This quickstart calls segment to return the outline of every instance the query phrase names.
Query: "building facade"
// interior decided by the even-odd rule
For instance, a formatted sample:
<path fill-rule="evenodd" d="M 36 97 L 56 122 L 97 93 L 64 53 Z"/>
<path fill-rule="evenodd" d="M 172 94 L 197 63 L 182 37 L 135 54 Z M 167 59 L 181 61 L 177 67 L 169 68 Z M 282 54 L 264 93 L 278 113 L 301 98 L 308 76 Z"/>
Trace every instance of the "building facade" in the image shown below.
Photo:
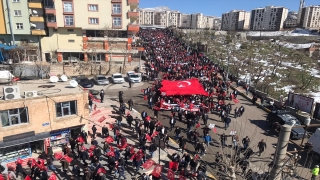
<path fill-rule="evenodd" d="M 294 12 L 289 12 L 287 18 L 284 22 L 284 28 L 292 28 L 297 27 L 298 23 L 298 13 Z"/>
<path fill-rule="evenodd" d="M 213 29 L 216 30 L 221 30 L 222 19 L 218 17 L 216 18 L 214 18 L 213 23 Z"/>
<path fill-rule="evenodd" d="M 9 100 L 0 100 L 0 107 L 1 120 L 0 129 L 0 162 L 9 162 L 16 161 L 17 158 L 26 158 L 31 157 L 33 152 L 46 152 L 48 147 L 51 146 L 53 151 L 59 151 L 63 145 L 68 143 L 70 137 L 77 137 L 82 130 L 86 130 L 85 124 L 89 118 L 88 97 L 87 92 L 63 93 L 61 94 L 36 96 L 32 91 L 26 92 L 32 94 L 27 98 L 20 98 Z M 4 87 L 5 91 L 9 88 L 19 89 L 20 85 L 18 86 Z M 16 95 L 20 96 L 19 91 Z M 15 90 L 14 93 L 15 93 L 20 90 Z"/>
<path fill-rule="evenodd" d="M 250 30 L 259 31 L 278 31 L 283 30 L 284 22 L 287 18 L 288 14 L 288 9 L 283 7 L 277 6 L 267 6 L 264 8 L 258 8 L 251 11 L 250 28 Z"/>
<path fill-rule="evenodd" d="M 315 30 L 320 30 L 320 5 L 316 6 L 309 6 L 302 8 L 301 13 L 300 26 L 306 29 Z"/>
<path fill-rule="evenodd" d="M 52 54 L 56 53 L 56 57 L 59 62 L 64 61 L 85 61 L 89 60 L 102 61 L 108 61 L 111 57 L 113 60 L 122 59 L 127 55 L 130 62 L 132 53 L 131 48 L 132 39 L 127 37 L 138 32 L 139 28 L 138 22 L 139 14 L 137 8 L 140 0 L 115 0 L 105 1 L 93 0 L 89 2 L 85 0 L 78 0 L 76 4 L 73 0 L 44 0 L 45 4 L 45 12 L 47 20 L 48 32 L 48 36 L 41 39 L 42 49 L 42 54 L 43 58 L 52 58 Z"/>
<path fill-rule="evenodd" d="M 241 10 L 242 11 L 236 10 L 234 10 L 227 13 L 222 14 L 221 26 L 221 30 L 230 31 L 238 31 L 247 30 L 249 29 L 250 21 L 250 12 L 248 12 Z"/>
<path fill-rule="evenodd" d="M 155 13 L 154 11 L 139 9 L 139 24 L 142 25 L 155 25 Z"/>

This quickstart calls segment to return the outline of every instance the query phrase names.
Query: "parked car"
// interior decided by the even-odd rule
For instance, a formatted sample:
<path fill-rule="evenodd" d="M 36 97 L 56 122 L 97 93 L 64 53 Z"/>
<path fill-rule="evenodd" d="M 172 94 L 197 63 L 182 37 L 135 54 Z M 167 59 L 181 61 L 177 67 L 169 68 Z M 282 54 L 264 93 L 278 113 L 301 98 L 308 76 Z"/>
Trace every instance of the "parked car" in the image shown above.
<path fill-rule="evenodd" d="M 87 78 L 78 78 L 77 80 L 78 84 L 84 88 L 91 88 L 95 85 Z"/>
<path fill-rule="evenodd" d="M 138 74 L 133 71 L 129 71 L 128 73 L 127 71 L 127 76 L 128 80 L 132 82 L 133 83 L 137 83 L 141 82 L 141 78 Z"/>
<path fill-rule="evenodd" d="M 96 75 L 93 79 L 97 85 L 108 85 L 109 84 L 109 80 L 103 75 Z"/>
<path fill-rule="evenodd" d="M 113 83 L 117 84 L 115 83 L 120 83 L 120 84 L 125 82 L 125 81 L 121 74 L 119 73 L 115 73 L 114 75 L 113 73 L 111 77 L 113 82 Z"/>
<path fill-rule="evenodd" d="M 288 112 L 289 111 L 281 110 L 276 110 L 278 111 L 273 111 L 269 113 L 266 120 L 270 122 L 272 126 L 274 123 L 278 123 L 281 125 L 287 124 L 293 126 L 291 131 L 290 138 L 291 139 L 301 139 L 304 137 L 305 129 L 301 127 L 294 127 L 297 126 L 301 126 L 301 124 L 299 120 Z"/>

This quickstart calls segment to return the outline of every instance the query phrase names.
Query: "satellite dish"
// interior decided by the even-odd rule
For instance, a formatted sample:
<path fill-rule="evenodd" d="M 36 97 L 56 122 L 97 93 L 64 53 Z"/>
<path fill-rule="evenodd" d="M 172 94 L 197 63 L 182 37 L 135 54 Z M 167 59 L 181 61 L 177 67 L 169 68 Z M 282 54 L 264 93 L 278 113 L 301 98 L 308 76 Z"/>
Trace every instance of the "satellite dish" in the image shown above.
<path fill-rule="evenodd" d="M 59 78 L 64 82 L 68 81 L 68 77 L 65 75 L 63 75 Z"/>
<path fill-rule="evenodd" d="M 51 76 L 50 78 L 50 82 L 55 83 L 59 81 L 59 78 L 56 76 Z"/>
<path fill-rule="evenodd" d="M 71 80 L 70 82 L 70 86 L 75 87 L 79 86 L 78 85 L 78 82 L 74 80 Z"/>
<path fill-rule="evenodd" d="M 37 24 L 32 24 L 31 22 L 31 27 L 34 27 L 35 29 L 36 25 Z"/>
<path fill-rule="evenodd" d="M 37 14 L 38 12 L 36 10 L 32 10 L 33 14 Z"/>

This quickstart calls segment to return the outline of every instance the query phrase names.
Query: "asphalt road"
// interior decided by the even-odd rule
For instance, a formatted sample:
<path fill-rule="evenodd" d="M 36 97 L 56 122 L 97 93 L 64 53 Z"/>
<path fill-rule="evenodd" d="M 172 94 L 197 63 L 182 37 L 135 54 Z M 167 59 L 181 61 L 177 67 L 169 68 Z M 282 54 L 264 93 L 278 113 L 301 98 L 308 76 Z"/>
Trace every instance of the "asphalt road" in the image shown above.
<path fill-rule="evenodd" d="M 226 101 L 232 103 L 232 110 L 236 107 L 244 106 L 245 110 L 244 115 L 236 119 L 233 117 L 229 128 L 226 131 L 223 124 L 217 114 L 209 114 L 209 120 L 208 124 L 215 124 L 217 128 L 217 135 L 212 131 L 209 133 L 214 141 L 208 149 L 206 155 L 201 159 L 208 164 L 208 171 L 213 174 L 216 174 L 217 170 L 212 167 L 216 152 L 219 151 L 227 155 L 232 155 L 233 151 L 232 148 L 221 148 L 220 145 L 219 134 L 226 133 L 224 134 L 229 135 L 231 131 L 236 131 L 239 137 L 240 142 L 247 135 L 251 140 L 250 146 L 254 152 L 258 152 L 257 144 L 263 138 L 267 144 L 267 147 L 264 153 L 260 157 L 256 154 L 251 157 L 250 162 L 250 168 L 255 172 L 265 172 L 269 170 L 268 164 L 272 161 L 271 157 L 275 152 L 275 146 L 277 142 L 277 133 L 270 129 L 268 122 L 265 121 L 266 117 L 266 112 L 253 105 L 242 97 L 238 96 L 240 102 L 236 104 L 232 101 Z M 134 108 L 139 112 L 146 111 L 149 115 L 153 116 L 153 110 L 148 109 L 147 102 L 143 100 L 143 96 L 140 90 L 153 84 L 144 83 L 143 86 L 129 88 L 125 88 L 127 83 L 124 83 L 124 88 L 118 89 L 124 92 L 123 97 L 126 103 L 131 97 L 134 102 Z M 170 111 L 160 111 L 158 117 L 164 126 L 169 127 L 169 119 Z M 311 176 L 308 169 L 299 167 L 296 172 L 300 177 L 308 178 Z M 118 90 L 115 89 L 111 90 L 106 90 L 106 98 L 117 98 L 118 94 Z M 183 134 L 186 138 L 186 125 L 182 122 L 177 121 L 176 125 L 183 129 Z M 188 141 L 187 148 L 190 152 L 194 152 L 194 145 Z M 308 167 L 305 163 L 305 154 L 300 154 L 303 156 L 299 163 Z M 290 143 L 288 146 L 289 151 L 297 147 L 294 143 Z M 174 130 L 167 132 L 172 137 L 174 137 Z M 227 145 L 232 145 L 231 137 L 227 141 Z M 202 130 L 200 129 L 198 131 L 202 136 Z M 300 141 L 296 141 L 295 143 L 300 143 Z M 231 114 L 233 115 L 233 110 Z"/>

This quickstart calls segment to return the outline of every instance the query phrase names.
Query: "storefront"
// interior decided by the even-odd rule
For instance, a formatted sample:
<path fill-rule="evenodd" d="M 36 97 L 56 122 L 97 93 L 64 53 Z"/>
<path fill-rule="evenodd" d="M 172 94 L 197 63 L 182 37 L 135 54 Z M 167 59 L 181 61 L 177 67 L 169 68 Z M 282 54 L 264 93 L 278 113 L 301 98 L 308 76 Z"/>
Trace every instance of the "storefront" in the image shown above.
<path fill-rule="evenodd" d="M 52 131 L 50 133 L 50 138 L 44 140 L 44 145 L 45 149 L 50 146 L 52 147 L 53 152 L 60 151 L 62 150 L 62 148 L 65 144 L 69 145 L 69 141 L 70 137 L 76 138 L 80 133 L 82 129 L 83 126 L 78 126 L 76 127 L 72 127 L 64 129 Z"/>
<path fill-rule="evenodd" d="M 41 133 L 37 134 L 33 131 L 29 132 L 28 132 L 20 134 L 9 136 L 4 137 L 2 142 L 0 142 L 0 162 L 10 162 L 15 161 L 19 158 L 23 159 L 26 158 L 31 157 L 32 153 L 41 153 L 43 150 L 43 140 L 46 138 L 50 137 L 50 133 Z"/>

